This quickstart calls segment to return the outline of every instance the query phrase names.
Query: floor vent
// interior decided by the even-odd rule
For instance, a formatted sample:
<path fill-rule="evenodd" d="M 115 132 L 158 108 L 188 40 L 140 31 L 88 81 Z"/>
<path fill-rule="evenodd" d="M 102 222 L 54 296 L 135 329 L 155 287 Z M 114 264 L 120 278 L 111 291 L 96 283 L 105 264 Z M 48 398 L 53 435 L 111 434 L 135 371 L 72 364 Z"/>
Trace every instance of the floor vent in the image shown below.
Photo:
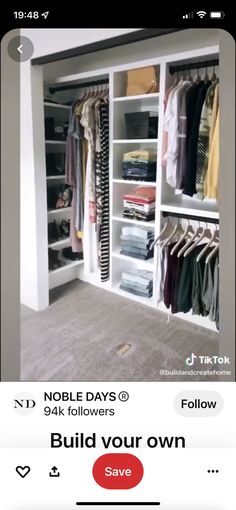
<path fill-rule="evenodd" d="M 131 344 L 126 343 L 121 345 L 117 348 L 117 353 L 120 357 L 121 356 L 127 353 L 132 346 L 131 345 Z"/>

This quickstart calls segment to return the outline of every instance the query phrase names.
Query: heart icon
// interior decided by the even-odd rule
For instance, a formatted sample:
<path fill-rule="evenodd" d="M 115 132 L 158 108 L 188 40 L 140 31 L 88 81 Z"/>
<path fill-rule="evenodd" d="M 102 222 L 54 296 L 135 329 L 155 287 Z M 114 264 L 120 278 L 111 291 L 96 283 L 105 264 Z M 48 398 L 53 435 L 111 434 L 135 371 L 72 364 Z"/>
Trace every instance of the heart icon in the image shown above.
<path fill-rule="evenodd" d="M 25 478 L 29 473 L 30 471 L 30 467 L 28 466 L 23 466 L 25 467 L 19 466 L 16 467 L 16 472 L 18 473 L 21 478 Z"/>

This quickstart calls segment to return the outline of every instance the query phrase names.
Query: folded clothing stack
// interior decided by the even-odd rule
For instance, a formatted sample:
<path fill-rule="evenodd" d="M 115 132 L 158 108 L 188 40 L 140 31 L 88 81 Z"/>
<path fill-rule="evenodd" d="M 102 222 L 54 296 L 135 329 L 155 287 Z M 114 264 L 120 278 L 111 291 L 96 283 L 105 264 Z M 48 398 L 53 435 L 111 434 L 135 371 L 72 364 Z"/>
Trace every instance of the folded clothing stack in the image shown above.
<path fill-rule="evenodd" d="M 123 197 L 123 216 L 125 217 L 139 219 L 137 220 L 150 221 L 155 218 L 155 199 L 156 191 L 154 187 L 144 187 L 138 186 L 129 194 L 125 194 Z"/>
<path fill-rule="evenodd" d="M 143 260 L 147 260 L 153 257 L 153 247 L 150 251 L 150 247 L 154 239 L 154 232 L 150 231 L 137 227 L 130 226 L 132 227 L 123 227 L 122 232 L 120 237 L 121 241 L 121 249 L 120 253 L 128 256 L 137 258 Z"/>
<path fill-rule="evenodd" d="M 141 180 L 148 181 L 156 181 L 156 152 L 151 149 L 144 149 L 146 150 L 141 150 L 129 152 L 123 155 L 122 170 L 123 179 Z"/>
<path fill-rule="evenodd" d="M 142 270 L 137 269 L 137 270 L 126 272 L 122 272 L 122 277 L 120 287 L 121 289 L 136 295 L 150 298 L 153 293 L 153 273 L 148 271 Z"/>

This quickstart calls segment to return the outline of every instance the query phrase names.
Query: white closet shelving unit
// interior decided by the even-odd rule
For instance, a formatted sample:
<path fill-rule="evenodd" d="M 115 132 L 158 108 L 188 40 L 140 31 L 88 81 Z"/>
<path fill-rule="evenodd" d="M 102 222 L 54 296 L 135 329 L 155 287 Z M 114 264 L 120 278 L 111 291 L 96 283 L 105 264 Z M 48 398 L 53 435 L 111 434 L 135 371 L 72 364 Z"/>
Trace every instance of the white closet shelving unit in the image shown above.
<path fill-rule="evenodd" d="M 77 273 L 78 265 L 83 264 L 83 260 L 76 261 L 72 261 L 63 257 L 62 253 L 60 253 L 60 259 L 66 264 L 56 269 L 48 271 L 48 279 L 49 289 L 57 286 L 77 277 Z M 63 124 L 69 117 L 70 107 L 71 106 L 44 101 L 44 118 L 53 117 L 59 125 Z M 67 206 L 66 208 L 50 209 L 47 210 L 48 223 L 54 220 L 59 224 L 64 219 L 69 219 L 72 208 Z M 66 142 L 58 140 L 45 140 L 45 153 L 55 153 L 60 152 L 65 153 Z M 61 175 L 46 175 L 46 183 L 47 187 L 65 183 L 65 174 Z M 70 246 L 70 238 L 67 237 L 48 244 L 48 248 L 61 251 L 64 247 Z"/>
<path fill-rule="evenodd" d="M 135 258 L 120 254 L 120 238 L 123 226 L 134 225 L 156 232 L 156 219 L 148 222 L 122 217 L 123 203 L 123 195 L 130 192 L 137 186 L 147 186 L 156 188 L 157 182 L 144 182 L 133 180 L 126 180 L 122 179 L 122 159 L 124 153 L 134 150 L 149 148 L 158 154 L 158 138 L 138 139 L 126 139 L 125 113 L 131 113 L 149 111 L 154 113 L 159 117 L 159 112 L 160 92 L 156 93 L 133 96 L 126 96 L 126 84 L 127 70 L 132 68 L 145 67 L 145 65 L 133 65 L 113 72 L 111 78 L 110 105 L 110 200 L 111 222 L 111 241 L 110 245 L 111 259 L 111 289 L 118 294 L 122 296 L 127 297 L 137 302 L 153 307 L 154 303 L 153 297 L 147 298 L 138 296 L 128 293 L 120 288 L 121 275 L 123 271 L 127 271 L 138 268 L 150 271 L 154 274 L 155 270 L 154 258 L 144 261 Z M 158 76 L 160 73 L 160 64 L 154 63 Z"/>
<path fill-rule="evenodd" d="M 155 248 L 153 260 L 143 261 L 120 254 L 119 244 L 122 226 L 127 225 L 137 225 L 154 231 L 155 237 L 157 237 L 165 220 L 162 216 L 162 212 L 185 214 L 202 218 L 219 218 L 219 212 L 218 205 L 212 201 L 202 201 L 182 195 L 176 195 L 174 190 L 166 183 L 165 174 L 162 169 L 161 160 L 164 105 L 164 96 L 166 91 L 173 79 L 169 72 L 169 67 L 174 64 L 176 65 L 192 63 L 220 57 L 218 45 L 154 59 L 149 59 L 124 65 L 58 78 L 53 85 L 74 84 L 109 76 L 110 113 L 110 160 L 109 164 L 110 178 L 110 278 L 108 282 L 101 283 L 99 273 L 84 274 L 83 265 L 73 268 L 75 272 L 67 276 L 67 280 L 76 277 L 125 297 L 132 300 L 169 313 L 163 303 L 157 306 L 155 291 L 157 280 L 157 248 Z M 125 152 L 149 147 L 157 151 L 157 176 L 155 182 L 125 181 L 122 177 L 122 157 Z M 130 192 L 137 185 L 152 186 L 156 188 L 156 213 L 154 221 L 145 222 L 122 217 L 123 205 L 122 201 L 124 193 Z M 135 96 L 126 96 L 125 91 L 127 70 L 145 67 L 153 64 L 160 74 L 159 93 Z M 158 113 L 158 139 L 127 139 L 126 134 L 124 113 L 147 110 Z M 144 268 L 153 272 L 154 284 L 153 298 L 145 298 L 133 295 L 124 291 L 119 288 L 122 271 L 131 270 L 135 268 Z M 174 315 L 188 321 L 215 330 L 215 324 L 205 317 L 194 316 L 190 313 Z M 53 272 L 56 277 L 50 282 L 49 287 L 55 286 L 63 283 L 59 275 L 68 268 L 62 268 Z M 56 146 L 62 150 L 63 144 L 56 144 L 51 141 L 45 141 L 48 148 L 52 143 L 54 150 Z M 65 213 L 65 211 L 49 212 L 50 215 Z M 58 111 L 65 106 L 57 105 Z M 48 106 L 45 101 L 45 107 L 52 108 L 52 105 Z"/>

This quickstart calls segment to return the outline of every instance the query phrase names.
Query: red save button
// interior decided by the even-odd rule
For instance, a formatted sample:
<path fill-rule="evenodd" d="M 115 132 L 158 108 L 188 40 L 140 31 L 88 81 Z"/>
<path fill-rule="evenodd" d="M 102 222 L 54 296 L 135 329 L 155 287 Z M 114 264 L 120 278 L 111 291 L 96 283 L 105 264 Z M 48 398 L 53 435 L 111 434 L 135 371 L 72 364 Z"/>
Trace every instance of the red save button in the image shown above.
<path fill-rule="evenodd" d="M 97 484 L 106 489 L 130 489 L 139 484 L 143 476 L 143 466 L 140 460 L 135 455 L 118 453 L 116 454 L 106 454 L 98 458 L 94 464 L 93 469 L 93 476 Z"/>

